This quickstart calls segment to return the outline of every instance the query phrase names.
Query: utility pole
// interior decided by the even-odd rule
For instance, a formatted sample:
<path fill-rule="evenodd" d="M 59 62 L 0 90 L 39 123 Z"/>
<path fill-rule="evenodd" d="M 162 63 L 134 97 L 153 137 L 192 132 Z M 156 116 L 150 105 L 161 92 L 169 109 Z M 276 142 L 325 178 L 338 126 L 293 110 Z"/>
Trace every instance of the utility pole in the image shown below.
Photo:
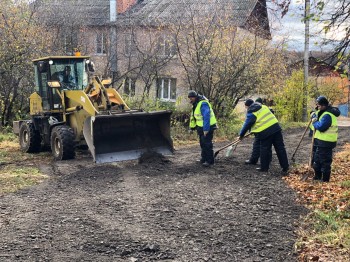
<path fill-rule="evenodd" d="M 117 75 L 117 28 L 116 24 L 117 16 L 117 0 L 110 0 L 110 57 L 110 61 L 112 76 L 112 85 L 114 86 L 116 81 Z"/>
<path fill-rule="evenodd" d="M 305 35 L 304 56 L 304 73 L 303 94 L 303 103 L 302 101 L 303 110 L 302 115 L 303 121 L 307 121 L 308 117 L 307 106 L 308 98 L 307 100 L 308 94 L 308 83 L 309 63 L 309 40 L 310 34 L 309 36 L 310 18 L 310 0 L 305 0 L 305 14 L 304 18 L 305 28 Z"/>

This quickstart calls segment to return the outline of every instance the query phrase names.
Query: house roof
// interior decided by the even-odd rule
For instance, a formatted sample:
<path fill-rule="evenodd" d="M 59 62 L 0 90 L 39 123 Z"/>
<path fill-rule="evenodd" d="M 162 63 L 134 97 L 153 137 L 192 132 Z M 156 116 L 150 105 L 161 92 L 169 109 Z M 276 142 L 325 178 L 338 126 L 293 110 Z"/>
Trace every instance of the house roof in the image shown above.
<path fill-rule="evenodd" d="M 258 22 L 258 26 L 270 36 L 266 5 L 266 0 L 138 0 L 137 3 L 126 12 L 117 16 L 117 24 L 123 26 L 131 25 L 130 23 L 142 25 L 156 26 L 156 25 L 176 22 L 184 18 L 190 18 L 193 13 L 204 15 L 213 14 L 215 10 L 222 14 L 234 25 L 240 27 L 246 28 L 254 16 Z M 70 17 L 75 19 L 79 23 L 92 26 L 101 26 L 110 23 L 110 1 L 106 0 L 52 0 L 50 1 L 40 0 L 35 1 L 42 10 L 48 7 L 51 12 L 47 12 L 48 17 L 53 25 L 61 22 L 66 17 Z"/>
<path fill-rule="evenodd" d="M 176 22 L 190 17 L 194 14 L 200 14 L 200 16 L 204 17 L 208 14 L 212 16 L 215 11 L 219 15 L 224 15 L 225 18 L 229 19 L 231 24 L 243 28 L 249 28 L 248 24 L 252 22 L 254 16 L 258 22 L 258 26 L 270 37 L 270 34 L 265 0 L 190 0 L 145 0 L 134 6 L 127 12 L 118 16 L 118 23 L 126 25 L 131 22 L 129 21 L 136 22 L 141 25 L 156 25 L 160 23 L 164 24 L 169 23 L 176 23 Z"/>
<path fill-rule="evenodd" d="M 139 9 L 132 15 L 141 19 L 145 22 L 151 22 L 156 20 L 167 21 L 172 21 L 177 18 L 190 17 L 192 13 L 201 13 L 204 15 L 210 13 L 214 10 L 225 11 L 225 13 L 231 13 L 236 25 L 243 25 L 253 10 L 253 9 L 258 1 L 256 0 L 193 0 L 189 1 L 179 0 L 145 0 L 139 5 L 143 7 Z"/>
<path fill-rule="evenodd" d="M 51 1 L 43 0 L 37 0 L 32 3 L 33 8 L 37 8 L 42 17 L 43 17 L 52 24 L 62 24 L 74 21 L 75 23 L 83 25 L 98 26 L 106 25 L 109 21 L 110 17 L 110 8 L 108 0 L 49 0 Z"/>

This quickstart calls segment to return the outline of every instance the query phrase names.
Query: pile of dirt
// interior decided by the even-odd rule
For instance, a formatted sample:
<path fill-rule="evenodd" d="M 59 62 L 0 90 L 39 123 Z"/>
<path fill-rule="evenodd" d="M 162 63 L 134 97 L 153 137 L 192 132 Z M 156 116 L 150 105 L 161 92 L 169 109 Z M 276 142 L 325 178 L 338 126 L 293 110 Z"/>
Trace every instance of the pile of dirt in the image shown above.
<path fill-rule="evenodd" d="M 143 153 L 138 160 L 138 163 L 141 164 L 163 164 L 171 162 L 166 157 L 159 153 L 154 151 L 147 151 Z"/>
<path fill-rule="evenodd" d="M 300 217 L 305 216 L 308 211 L 296 203 L 296 193 L 288 188 L 281 176 L 277 158 L 274 153 L 269 173 L 256 172 L 256 166 L 243 164 L 251 152 L 253 138 L 247 138 L 240 143 L 232 157 L 225 157 L 223 153 L 218 154 L 216 164 L 208 169 L 203 167 L 195 161 L 201 157 L 199 145 L 178 149 L 172 158 L 168 158 L 152 153 L 143 154 L 139 162 L 129 161 L 111 164 L 93 164 L 91 157 L 78 154 L 75 160 L 48 163 L 44 161 L 37 165 L 52 178 L 41 184 L 15 193 L 0 197 L 0 261 L 8 262 L 17 261 L 110 261 L 118 262 L 133 261 L 164 261 L 298 261 L 293 246 L 297 239 L 295 233 Z M 303 130 L 285 132 L 285 143 L 289 155 L 293 152 Z M 296 156 L 296 164 L 307 163 L 311 139 L 306 136 Z M 340 129 L 340 143 L 349 142 L 348 130 Z M 215 144 L 215 148 L 219 148 L 226 143 Z"/>

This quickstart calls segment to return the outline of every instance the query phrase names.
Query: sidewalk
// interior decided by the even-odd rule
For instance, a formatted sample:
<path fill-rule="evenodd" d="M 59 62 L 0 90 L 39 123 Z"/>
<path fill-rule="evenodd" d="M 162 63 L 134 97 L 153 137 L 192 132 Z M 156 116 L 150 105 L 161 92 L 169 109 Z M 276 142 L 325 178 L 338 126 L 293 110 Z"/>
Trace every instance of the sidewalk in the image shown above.
<path fill-rule="evenodd" d="M 343 116 L 341 116 L 337 118 L 338 122 L 338 126 L 343 127 L 350 127 L 350 118 Z"/>

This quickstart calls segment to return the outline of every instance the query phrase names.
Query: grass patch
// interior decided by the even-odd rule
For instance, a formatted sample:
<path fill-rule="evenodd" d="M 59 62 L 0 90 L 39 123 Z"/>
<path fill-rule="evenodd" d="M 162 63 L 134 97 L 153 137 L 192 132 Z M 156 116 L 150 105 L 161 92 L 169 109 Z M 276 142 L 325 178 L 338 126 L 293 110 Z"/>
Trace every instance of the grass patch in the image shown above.
<path fill-rule="evenodd" d="M 49 177 L 40 173 L 39 169 L 33 166 L 33 162 L 40 161 L 47 161 L 46 158 L 50 157 L 50 153 L 44 152 L 37 154 L 33 154 L 21 153 L 18 138 L 17 136 L 11 133 L 0 133 L 0 195 L 11 192 L 14 192 L 20 189 L 40 183 Z"/>
<path fill-rule="evenodd" d="M 0 194 L 8 193 L 10 192 L 14 192 L 23 188 L 37 184 L 43 182 L 49 176 L 41 174 L 37 168 L 33 167 L 17 167 L 7 166 L 1 169 L 0 180 Z"/>
<path fill-rule="evenodd" d="M 12 141 L 17 140 L 17 136 L 15 134 L 11 133 L 0 133 L 0 143 L 7 141 Z"/>
<path fill-rule="evenodd" d="M 328 212 L 326 211 L 315 210 L 308 219 L 311 226 L 309 229 L 310 231 L 308 232 L 311 237 L 311 239 L 317 242 L 320 242 L 326 245 L 336 246 L 340 246 L 346 249 L 350 249 L 350 230 L 349 211 L 343 211 L 339 212 L 333 211 Z"/>
<path fill-rule="evenodd" d="M 347 144 L 342 147 L 342 151 L 335 154 L 333 161 L 331 179 L 330 183 L 315 183 L 308 181 L 304 182 L 300 181 L 300 172 L 302 172 L 302 168 L 296 169 L 289 176 L 285 178 L 286 182 L 298 193 L 299 201 L 309 208 L 311 212 L 303 222 L 298 231 L 300 239 L 296 244 L 296 248 L 299 253 L 299 261 L 313 261 L 314 258 L 320 258 L 316 261 L 348 261 L 350 250 L 350 170 L 349 156 L 350 145 Z"/>
<path fill-rule="evenodd" d="M 346 188 L 350 188 L 350 180 L 346 180 L 348 181 L 342 181 L 341 183 L 341 187 Z"/>

